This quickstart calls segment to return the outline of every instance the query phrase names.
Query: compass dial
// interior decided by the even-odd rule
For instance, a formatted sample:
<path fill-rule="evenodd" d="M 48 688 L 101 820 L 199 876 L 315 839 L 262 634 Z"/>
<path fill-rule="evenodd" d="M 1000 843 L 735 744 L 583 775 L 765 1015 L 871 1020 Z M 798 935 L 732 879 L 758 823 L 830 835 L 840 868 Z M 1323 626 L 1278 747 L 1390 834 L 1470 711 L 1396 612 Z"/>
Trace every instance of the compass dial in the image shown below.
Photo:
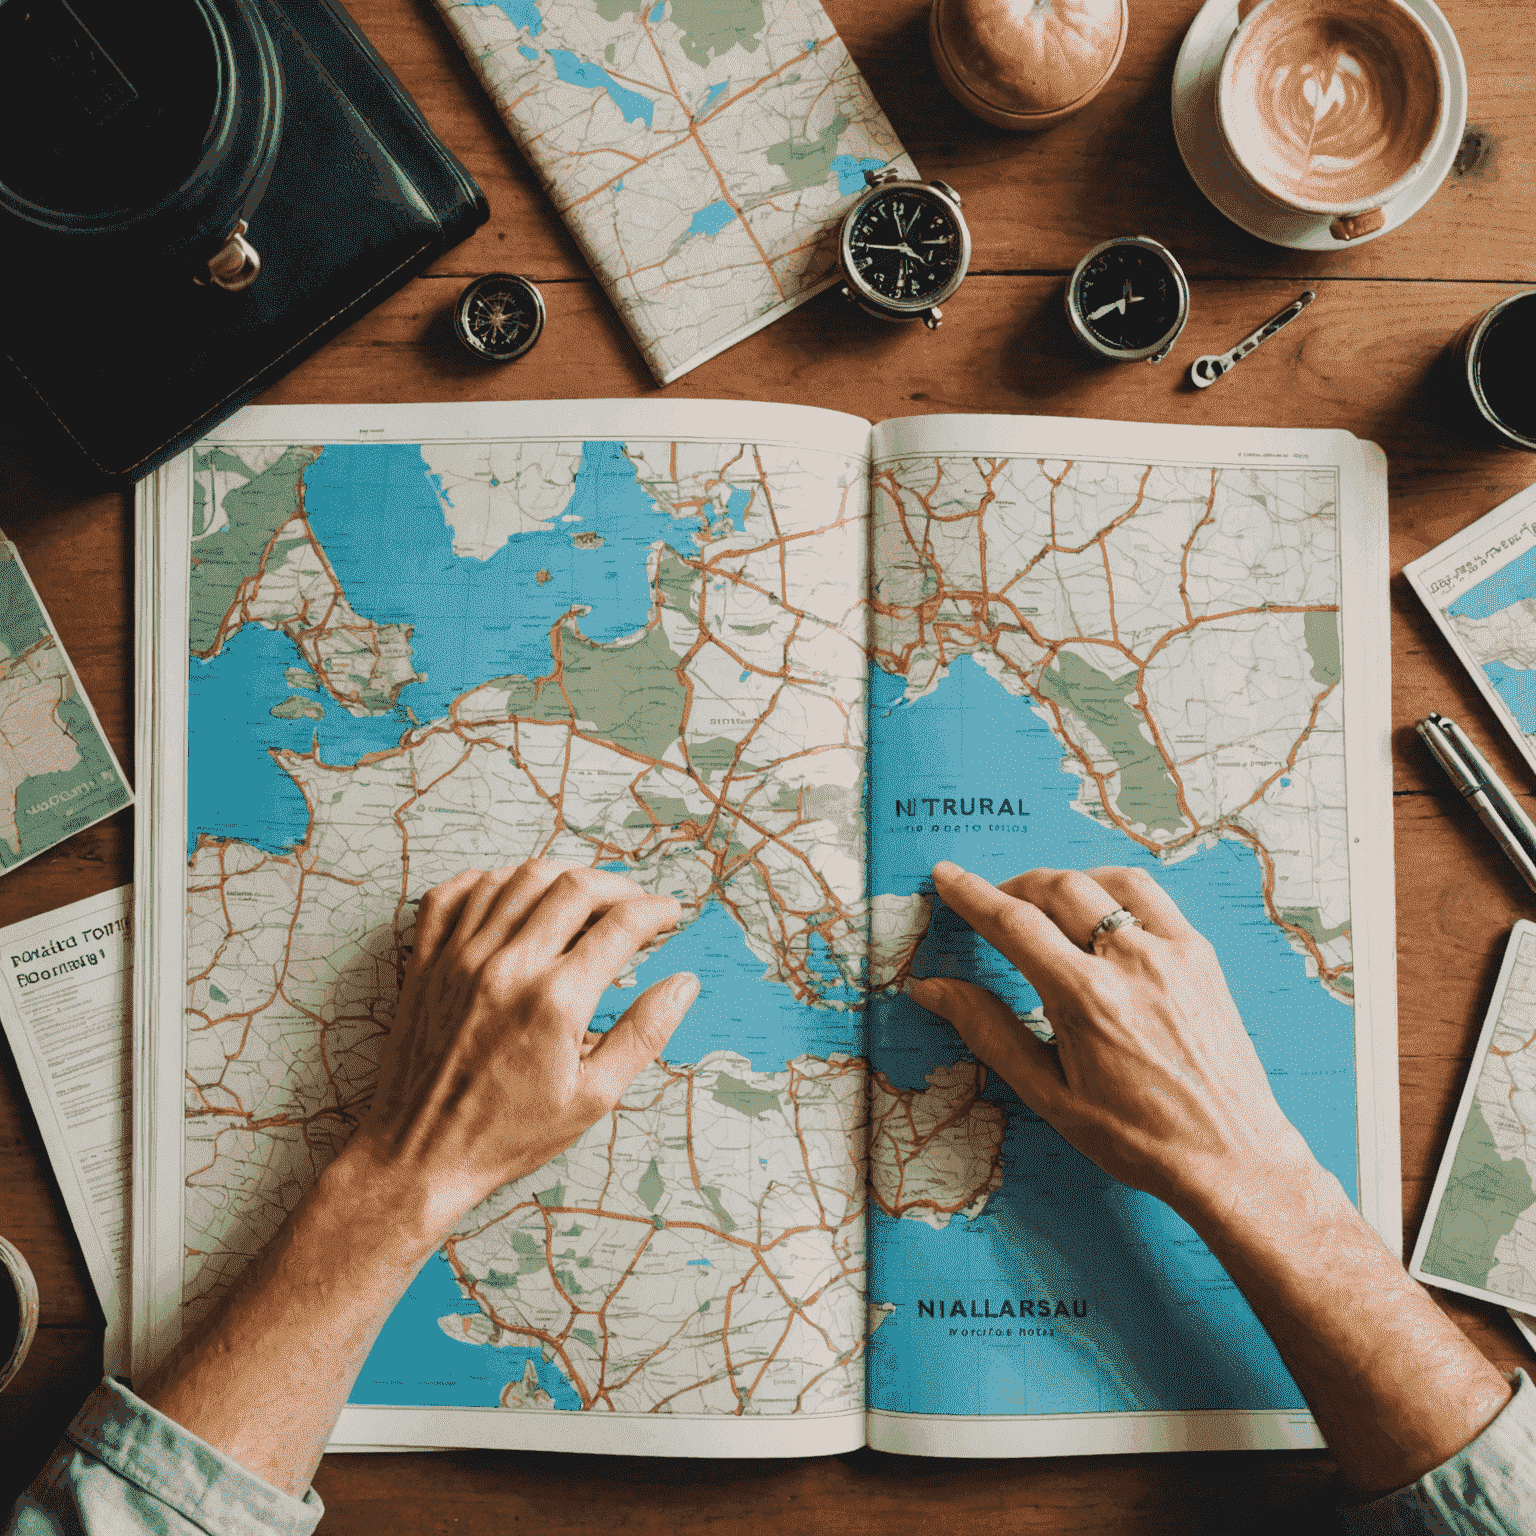
<path fill-rule="evenodd" d="M 965 243 L 959 216 L 947 199 L 923 186 L 900 185 L 876 191 L 857 208 L 844 235 L 847 270 L 872 296 L 891 307 L 920 309 L 950 296 L 964 275 Z"/>
<path fill-rule="evenodd" d="M 477 280 L 465 289 L 455 310 L 455 332 L 467 350 L 486 361 L 507 362 L 524 355 L 537 342 L 546 320 L 542 297 L 531 282 L 512 274 L 492 273 Z"/>

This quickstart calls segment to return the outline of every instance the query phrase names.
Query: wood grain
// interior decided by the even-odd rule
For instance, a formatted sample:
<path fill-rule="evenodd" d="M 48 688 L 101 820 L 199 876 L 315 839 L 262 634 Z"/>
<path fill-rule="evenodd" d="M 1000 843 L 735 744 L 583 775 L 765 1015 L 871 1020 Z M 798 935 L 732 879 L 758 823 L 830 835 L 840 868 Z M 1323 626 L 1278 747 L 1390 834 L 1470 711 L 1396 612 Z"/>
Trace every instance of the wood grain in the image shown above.
<path fill-rule="evenodd" d="M 1028 412 L 1159 421 L 1344 428 L 1380 442 L 1389 457 L 1393 572 L 1536 477 L 1536 459 L 1473 438 L 1459 416 L 1440 356 L 1464 321 L 1530 280 L 1528 193 L 1536 163 L 1530 59 L 1536 54 L 1536 7 L 1445 0 L 1470 74 L 1473 130 L 1458 172 L 1411 223 L 1368 246 L 1317 255 L 1286 252 L 1243 235 L 1205 203 L 1176 154 L 1168 114 L 1172 65 L 1196 0 L 1141 0 L 1119 72 L 1085 112 L 1044 136 L 1016 137 L 969 118 L 942 90 L 928 60 L 923 0 L 826 0 L 831 15 L 921 168 L 960 189 L 976 243 L 972 273 L 938 333 L 879 325 L 827 294 L 660 392 L 427 0 L 353 0 L 354 14 L 491 198 L 491 223 L 421 278 L 291 373 L 265 397 L 274 403 L 645 396 L 756 398 L 832 406 L 872 418 L 940 411 Z M 1212 1455 L 944 1463 L 866 1453 L 796 1462 L 710 1463 L 476 1453 L 331 1456 L 317 1475 L 329 1532 L 433 1532 L 534 1523 L 553 1536 L 618 1529 L 637 1532 L 968 1532 L 1289 1532 L 1333 1496 L 1327 1455 Z M 1530 895 L 1420 748 L 1411 723 L 1434 707 L 1458 716 L 1535 811 L 1531 778 L 1400 577 L 1393 578 L 1391 629 L 1404 1200 L 1409 1241 L 1416 1231 L 1509 924 L 1530 909 Z M 18 544 L 119 755 L 132 762 L 132 513 L 124 494 L 92 485 L 52 448 L 46 427 L 14 386 L 0 382 L 0 522 Z M 83 1395 L 99 1364 L 101 1317 L 8 1052 L 0 1058 L 0 1228 L 27 1252 L 43 1288 L 44 1323 L 25 1369 L 0 1399 L 0 1505 L 25 1483 Z M 1088 244 L 1129 231 L 1150 234 L 1174 248 L 1193 279 L 1193 318 L 1173 358 L 1161 367 L 1092 365 L 1072 345 L 1061 311 L 1062 279 Z M 465 278 L 491 268 L 523 271 L 543 284 L 551 316 L 545 339 L 525 361 L 494 371 L 460 358 L 447 333 L 447 314 Z M 125 812 L 0 880 L 0 925 L 112 887 L 131 878 L 131 815 Z M 1206 393 L 1183 383 L 1190 359 L 1228 346 L 1307 284 L 1320 298 L 1293 326 Z M 1506 1370 L 1534 1359 L 1500 1310 L 1437 1292 L 1445 1312 Z"/>

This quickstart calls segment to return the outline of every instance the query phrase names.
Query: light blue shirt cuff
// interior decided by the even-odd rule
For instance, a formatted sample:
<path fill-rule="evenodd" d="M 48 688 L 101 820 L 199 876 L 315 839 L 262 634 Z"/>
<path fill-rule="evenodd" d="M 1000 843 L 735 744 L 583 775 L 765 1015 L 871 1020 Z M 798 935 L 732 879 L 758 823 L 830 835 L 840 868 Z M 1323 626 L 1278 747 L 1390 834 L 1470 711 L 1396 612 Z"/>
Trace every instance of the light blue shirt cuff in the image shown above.
<path fill-rule="evenodd" d="M 143 1401 L 110 1376 L 96 1388 L 75 1417 L 55 1453 L 13 1509 L 8 1531 L 16 1536 L 76 1536 L 123 1536 L 135 1532 L 165 1533 L 169 1536 L 310 1536 L 324 1513 L 323 1503 L 311 1488 L 302 1501 L 272 1486 Z"/>
<path fill-rule="evenodd" d="M 1536 1387 L 1523 1369 L 1516 1373 L 1514 1394 L 1495 1419 L 1466 1447 L 1414 1483 L 1363 1506 L 1341 1510 L 1344 1527 L 1353 1536 L 1527 1536 L 1536 1530 Z"/>

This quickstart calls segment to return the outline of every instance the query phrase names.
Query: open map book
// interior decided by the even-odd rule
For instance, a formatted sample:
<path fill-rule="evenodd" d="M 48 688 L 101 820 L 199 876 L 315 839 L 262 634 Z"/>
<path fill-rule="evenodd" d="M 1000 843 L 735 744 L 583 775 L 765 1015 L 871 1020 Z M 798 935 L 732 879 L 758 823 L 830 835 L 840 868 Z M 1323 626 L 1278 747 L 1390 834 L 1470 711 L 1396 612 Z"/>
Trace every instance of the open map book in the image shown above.
<path fill-rule="evenodd" d="M 612 1115 L 541 1172 L 487 1199 L 428 1264 L 378 1339 L 333 1443 L 467 1445 L 706 1455 L 819 1455 L 860 1445 L 938 1455 L 1319 1445 L 1301 1396 L 1239 1293 L 1185 1224 L 1079 1158 L 902 990 L 910 972 L 978 976 L 1033 1015 L 1035 995 L 931 895 L 930 865 L 947 856 L 996 880 L 1033 865 L 1149 868 L 1214 943 L 1284 1108 L 1388 1240 L 1400 1246 L 1387 704 L 1385 463 L 1378 450 L 1343 433 L 1213 430 L 1033 418 L 931 417 L 883 422 L 777 405 L 610 401 L 498 405 L 251 408 L 140 487 L 141 783 L 134 1294 L 135 1364 L 141 1370 L 222 1294 L 344 1141 L 366 1103 L 421 893 L 457 871 L 547 855 L 617 870 L 684 903 L 684 928 L 603 1000 L 601 1028 L 651 979 L 691 967 L 704 987 L 685 1024 Z"/>

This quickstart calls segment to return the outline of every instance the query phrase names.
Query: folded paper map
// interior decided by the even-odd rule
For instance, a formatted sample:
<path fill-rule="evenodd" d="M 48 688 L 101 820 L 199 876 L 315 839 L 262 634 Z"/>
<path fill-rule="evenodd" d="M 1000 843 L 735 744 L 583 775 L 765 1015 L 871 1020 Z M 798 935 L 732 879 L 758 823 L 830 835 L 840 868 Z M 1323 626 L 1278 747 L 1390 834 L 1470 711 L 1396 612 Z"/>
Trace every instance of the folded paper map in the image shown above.
<path fill-rule="evenodd" d="M 15 546 L 0 538 L 0 872 L 26 861 L 130 804 L 133 796 L 69 659 L 62 648 Z"/>
<path fill-rule="evenodd" d="M 1409 582 L 1530 767 L 1536 773 L 1536 485 L 1523 490 L 1402 569 Z"/>
<path fill-rule="evenodd" d="M 142 487 L 141 531 L 162 542 L 140 644 L 156 707 L 140 750 L 157 764 L 139 869 L 163 898 L 147 934 L 141 898 L 139 1098 L 153 1135 L 135 1175 L 136 1370 L 225 1293 L 364 1113 L 422 892 L 452 874 L 544 855 L 615 870 L 684 904 L 682 929 L 599 1004 L 604 1029 L 652 979 L 689 967 L 703 991 L 664 1054 L 572 1149 L 471 1212 L 401 1301 L 359 1378 L 334 1443 L 466 1444 L 705 1455 L 819 1455 L 861 1444 L 938 1455 L 986 1455 L 1320 1444 L 1302 1397 L 1239 1291 L 1185 1224 L 1078 1156 L 903 990 L 912 971 L 980 978 L 1042 1028 L 1038 997 L 936 899 L 928 872 L 945 856 L 997 880 L 1037 864 L 1147 869 L 1215 943 L 1282 1106 L 1391 1242 L 1398 1208 L 1387 691 L 1385 461 L 1348 434 L 1156 427 L 1045 418 L 933 417 L 884 422 L 773 404 L 610 402 L 248 410 Z"/>
<path fill-rule="evenodd" d="M 1528 1135 L 1529 1104 L 1536 1089 L 1536 924 L 1523 920 L 1514 923 L 1409 1269 L 1417 1279 L 1525 1313 L 1536 1312 L 1536 1157 Z"/>
<path fill-rule="evenodd" d="M 864 172 L 893 162 L 910 176 L 916 171 L 820 5 L 809 0 L 437 0 L 438 7 L 661 384 L 667 384 L 835 282 L 837 225 L 865 184 Z"/>

